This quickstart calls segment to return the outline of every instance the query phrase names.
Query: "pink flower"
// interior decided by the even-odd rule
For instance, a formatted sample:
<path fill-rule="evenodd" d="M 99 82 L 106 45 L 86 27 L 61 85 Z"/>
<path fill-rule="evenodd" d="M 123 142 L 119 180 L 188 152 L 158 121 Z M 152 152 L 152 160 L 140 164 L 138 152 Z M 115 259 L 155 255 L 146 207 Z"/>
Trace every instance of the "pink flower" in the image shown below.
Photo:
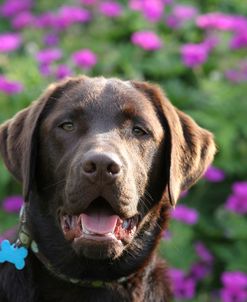
<path fill-rule="evenodd" d="M 190 270 L 189 276 L 194 280 L 197 281 L 199 281 L 203 279 L 211 273 L 212 269 L 211 265 L 209 265 L 205 263 L 200 261 L 200 262 L 193 264 Z"/>
<path fill-rule="evenodd" d="M 213 256 L 210 252 L 202 242 L 197 242 L 195 246 L 195 250 L 197 254 L 204 263 L 211 264 L 213 261 Z"/>
<path fill-rule="evenodd" d="M 194 209 L 188 207 L 184 205 L 179 205 L 175 207 L 177 208 L 171 210 L 171 217 L 176 220 L 183 222 L 183 223 L 191 225 L 197 223 L 199 216 L 198 212 Z"/>
<path fill-rule="evenodd" d="M 204 178 L 208 180 L 208 181 L 215 182 L 220 182 L 224 180 L 225 178 L 225 173 L 220 169 L 213 166 L 210 166 L 207 170 L 204 175 Z"/>
<path fill-rule="evenodd" d="M 142 13 L 147 20 L 151 22 L 156 22 L 160 20 L 164 14 L 165 2 L 164 0 L 130 0 L 129 3 L 129 8 L 133 10 L 142 12 Z"/>
<path fill-rule="evenodd" d="M 247 181 L 242 181 L 238 182 L 235 182 L 232 187 L 234 193 L 240 196 L 244 196 L 247 197 Z"/>
<path fill-rule="evenodd" d="M 230 47 L 233 49 L 246 48 L 247 46 L 247 28 L 246 26 L 246 30 L 235 34 L 230 43 Z"/>
<path fill-rule="evenodd" d="M 247 298 L 247 276 L 245 273 L 236 271 L 237 272 L 225 272 L 223 273 L 221 278 L 223 285 L 223 289 L 221 289 L 220 293 L 221 301 L 224 302 L 245 302 Z"/>
<path fill-rule="evenodd" d="M 0 91 L 1 91 L 9 95 L 20 93 L 23 89 L 23 88 L 22 84 L 16 81 L 11 81 L 5 78 L 4 76 L 0 75 Z"/>
<path fill-rule="evenodd" d="M 48 65 L 52 63 L 54 61 L 59 60 L 62 56 L 62 51 L 60 49 L 56 48 L 48 48 L 40 51 L 36 54 L 36 58 L 39 63 L 43 65 Z"/>
<path fill-rule="evenodd" d="M 22 196 L 10 196 L 4 199 L 2 205 L 3 203 L 3 209 L 7 212 L 19 212 L 24 201 Z"/>
<path fill-rule="evenodd" d="M 237 68 L 233 69 L 226 70 L 224 74 L 226 78 L 227 79 L 232 82 L 236 83 L 240 83 L 246 81 L 247 81 L 247 62 L 243 60 L 239 62 Z"/>
<path fill-rule="evenodd" d="M 234 31 L 245 30 L 243 29 L 247 27 L 247 18 L 240 16 L 229 15 L 219 12 L 212 12 L 214 13 L 210 13 L 203 15 L 197 17 L 196 22 L 197 26 L 204 29 L 215 29 L 227 31 L 230 30 L 230 31 Z"/>
<path fill-rule="evenodd" d="M 18 14 L 23 11 L 26 11 L 30 9 L 32 4 L 32 0 L 6 0 L 0 7 L 0 14 L 4 16 L 5 17 L 12 17 Z"/>
<path fill-rule="evenodd" d="M 205 38 L 205 39 L 201 44 L 206 48 L 208 52 L 212 51 L 219 43 L 219 39 L 217 37 L 213 35 L 209 35 L 209 36 Z"/>
<path fill-rule="evenodd" d="M 171 14 L 167 17 L 167 22 L 166 20 L 167 25 L 173 28 L 177 28 L 182 26 L 186 21 L 193 20 L 193 19 L 197 14 L 198 12 L 196 8 L 192 6 L 179 5 L 175 5 L 172 10 Z"/>
<path fill-rule="evenodd" d="M 237 182 L 233 184 L 232 189 L 233 192 L 232 193 L 228 198 L 225 205 L 226 209 L 227 209 L 232 212 L 239 214 L 247 214 L 247 182 L 243 182 L 245 181 L 241 182 Z"/>
<path fill-rule="evenodd" d="M 95 53 L 94 53 L 89 49 L 85 49 L 78 51 L 73 54 L 72 56 L 74 63 L 78 66 L 82 68 L 89 69 L 93 67 L 97 62 L 97 57 Z"/>
<path fill-rule="evenodd" d="M 39 70 L 41 74 L 45 77 L 53 75 L 52 74 L 52 69 L 50 65 L 46 64 L 40 64 L 39 66 Z"/>
<path fill-rule="evenodd" d="M 129 8 L 135 11 L 140 11 L 142 8 L 142 0 L 129 0 L 128 7 L 129 5 Z"/>
<path fill-rule="evenodd" d="M 57 23 L 57 18 L 55 14 L 50 12 L 46 12 L 36 17 L 35 24 L 38 28 L 44 28 L 55 27 L 56 29 Z"/>
<path fill-rule="evenodd" d="M 58 79 L 62 79 L 66 77 L 71 75 L 72 73 L 71 69 L 66 65 L 62 64 L 60 65 L 59 65 L 56 71 L 56 78 Z"/>
<path fill-rule="evenodd" d="M 91 15 L 88 10 L 79 7 L 71 6 L 63 6 L 59 9 L 56 22 L 56 27 L 61 28 L 59 27 L 66 28 L 70 26 L 75 23 L 83 23 L 87 22 L 91 19 Z"/>
<path fill-rule="evenodd" d="M 59 41 L 59 37 L 58 35 L 54 33 L 49 33 L 51 34 L 48 34 L 43 37 L 43 41 L 46 46 L 53 46 L 57 45 Z"/>
<path fill-rule="evenodd" d="M 121 5 L 116 2 L 110 1 L 106 1 L 102 3 L 101 2 L 99 9 L 100 7 L 100 12 L 104 15 L 112 18 L 120 16 L 122 13 L 122 9 Z"/>
<path fill-rule="evenodd" d="M 184 300 L 188 299 L 192 299 L 194 297 L 195 293 L 196 281 L 191 278 L 185 275 L 186 274 L 182 271 L 177 269 L 172 268 L 174 269 L 170 269 L 170 274 L 172 282 L 174 293 L 175 298 Z"/>
<path fill-rule="evenodd" d="M 192 68 L 195 67 L 199 66 L 206 62 L 206 61 L 208 58 L 208 50 L 206 46 L 202 44 L 186 44 L 182 46 L 181 51 L 183 63 L 187 66 Z"/>
<path fill-rule="evenodd" d="M 245 288 L 246 287 L 247 289 L 247 274 L 244 273 L 239 271 L 234 271 L 236 272 L 224 272 L 221 277 L 223 285 L 226 286 L 234 286 L 234 285 Z"/>
<path fill-rule="evenodd" d="M 20 35 L 12 33 L 5 33 L 0 35 L 0 54 L 1 52 L 5 53 L 13 51 L 20 47 L 22 41 Z"/>
<path fill-rule="evenodd" d="M 28 11 L 24 11 L 26 12 L 22 12 L 13 18 L 11 21 L 13 28 L 20 30 L 21 29 L 33 24 L 34 20 L 34 16 Z"/>
<path fill-rule="evenodd" d="M 154 32 L 150 31 L 139 31 L 141 32 L 137 32 L 133 33 L 131 39 L 132 43 L 144 49 L 145 50 L 151 51 L 160 49 L 162 45 L 162 43 L 160 39 Z"/>
<path fill-rule="evenodd" d="M 152 22 L 156 22 L 160 20 L 162 18 L 164 11 L 165 4 L 164 4 L 163 0 L 151 0 L 153 1 L 147 0 L 143 0 L 143 5 L 142 10 L 145 18 L 148 20 Z"/>

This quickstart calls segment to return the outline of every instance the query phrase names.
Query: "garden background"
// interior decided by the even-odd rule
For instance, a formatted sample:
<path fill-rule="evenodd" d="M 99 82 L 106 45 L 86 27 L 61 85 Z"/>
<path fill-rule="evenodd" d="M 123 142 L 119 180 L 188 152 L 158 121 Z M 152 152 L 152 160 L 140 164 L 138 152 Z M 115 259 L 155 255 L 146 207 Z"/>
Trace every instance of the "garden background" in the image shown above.
<path fill-rule="evenodd" d="M 114 1 L 96 0 L 72 0 L 68 1 L 52 0 L 6 0 L 0 3 L 0 123 L 5 120 L 37 98 L 46 86 L 53 81 L 70 75 L 85 74 L 91 76 L 101 75 L 126 79 L 146 80 L 160 84 L 174 105 L 189 114 L 202 126 L 209 129 L 215 134 L 218 150 L 215 161 L 198 184 L 188 192 L 184 192 L 178 205 L 172 213 L 172 219 L 169 231 L 165 233 L 160 248 L 160 254 L 166 258 L 171 268 L 175 296 L 174 301 L 203 301 L 247 302 L 247 122 L 247 2 L 242 0 L 209 0 L 205 1 L 147 0 Z M 11 238 L 15 231 L 14 226 L 18 220 L 18 212 L 22 202 L 20 186 L 15 182 L 1 162 L 0 169 L 0 241 L 4 238 Z"/>

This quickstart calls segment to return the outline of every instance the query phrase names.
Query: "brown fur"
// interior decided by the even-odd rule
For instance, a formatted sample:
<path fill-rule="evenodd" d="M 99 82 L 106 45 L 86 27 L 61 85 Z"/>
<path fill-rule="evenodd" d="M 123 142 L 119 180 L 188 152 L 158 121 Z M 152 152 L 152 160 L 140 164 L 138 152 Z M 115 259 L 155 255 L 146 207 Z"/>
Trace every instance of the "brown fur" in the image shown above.
<path fill-rule="evenodd" d="M 14 177 L 23 184 L 23 192 L 27 206 L 28 225 L 41 251 L 57 271 L 77 279 L 103 280 L 112 282 L 111 286 L 97 289 L 79 286 L 61 280 L 51 275 L 40 261 L 30 252 L 24 271 L 15 271 L 11 264 L 0 265 L 0 302 L 39 301 L 78 301 L 82 299 L 86 301 L 171 301 L 171 290 L 166 265 L 156 254 L 156 249 L 163 231 L 167 226 L 170 203 L 175 204 L 182 190 L 187 189 L 199 179 L 213 159 L 215 148 L 212 134 L 201 128 L 188 116 L 174 107 L 156 85 L 138 81 L 126 82 L 115 79 L 96 78 L 92 79 L 83 76 L 67 79 L 57 84 L 52 84 L 37 101 L 0 126 L 0 151 L 5 164 Z M 137 214 L 141 217 L 135 237 L 121 244 L 85 241 L 76 245 L 65 239 L 59 225 L 58 212 L 77 214 L 82 213 L 99 196 L 105 199 L 116 213 L 125 220 Z M 121 163 L 120 173 L 109 183 L 104 178 L 92 184 L 81 168 L 85 162 L 85 157 L 91 154 L 110 154 Z M 73 120 L 76 128 L 72 133 L 62 132 L 59 124 L 64 116 Z M 145 128 L 144 135 L 135 135 L 131 131 L 135 125 Z M 126 282 L 119 284 L 114 280 L 124 276 L 130 276 Z M 15 291 L 11 288 L 14 281 Z M 67 112 L 72 112 L 72 119 Z"/>

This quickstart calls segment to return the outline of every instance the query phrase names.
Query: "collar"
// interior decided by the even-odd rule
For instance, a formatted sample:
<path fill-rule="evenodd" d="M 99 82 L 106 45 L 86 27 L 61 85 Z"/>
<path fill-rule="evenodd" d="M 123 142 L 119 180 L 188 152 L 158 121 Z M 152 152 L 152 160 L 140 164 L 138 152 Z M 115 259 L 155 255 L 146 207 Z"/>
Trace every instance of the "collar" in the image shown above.
<path fill-rule="evenodd" d="M 15 244 L 16 247 L 24 247 L 31 250 L 37 258 L 46 268 L 51 274 L 61 280 L 78 285 L 84 287 L 88 287 L 99 288 L 112 286 L 114 284 L 122 284 L 126 282 L 136 274 L 134 274 L 111 281 L 99 280 L 94 280 L 78 279 L 72 278 L 60 272 L 56 269 L 53 266 L 50 262 L 45 256 L 45 255 L 41 253 L 35 240 L 33 240 L 30 232 L 27 225 L 27 219 L 25 205 L 21 208 L 20 217 L 20 222 L 19 235 L 17 240 Z"/>

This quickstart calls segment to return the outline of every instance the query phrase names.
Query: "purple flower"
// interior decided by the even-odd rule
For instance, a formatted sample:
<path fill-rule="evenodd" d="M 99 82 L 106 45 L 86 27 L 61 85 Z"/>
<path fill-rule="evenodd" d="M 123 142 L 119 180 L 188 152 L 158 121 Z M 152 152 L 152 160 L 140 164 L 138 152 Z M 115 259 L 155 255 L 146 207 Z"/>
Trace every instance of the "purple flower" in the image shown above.
<path fill-rule="evenodd" d="M 45 77 L 53 75 L 52 74 L 52 69 L 50 65 L 48 64 L 40 64 L 39 66 L 39 70 L 41 74 Z"/>
<path fill-rule="evenodd" d="M 227 31 L 237 31 L 246 29 L 247 25 L 247 18 L 240 16 L 228 15 L 218 12 L 212 12 L 214 13 L 209 13 L 204 15 L 198 16 L 196 22 L 197 26 L 204 29 L 215 29 Z"/>
<path fill-rule="evenodd" d="M 57 26 L 57 18 L 54 13 L 48 12 L 47 12 L 38 16 L 35 21 L 35 25 L 40 28 L 50 28 L 48 27 L 56 28 Z"/>
<path fill-rule="evenodd" d="M 50 33 L 50 34 L 45 35 L 43 39 L 45 45 L 48 46 L 54 46 L 58 44 L 59 40 L 59 39 L 58 35 L 54 33 Z"/>
<path fill-rule="evenodd" d="M 13 212 L 19 212 L 23 203 L 23 197 L 21 196 L 10 196 L 6 198 L 5 198 L 2 203 L 2 206 L 5 211 L 8 212 L 12 213 Z"/>
<path fill-rule="evenodd" d="M 175 298 L 180 299 L 191 299 L 193 298 L 195 294 L 195 290 L 196 282 L 191 278 L 187 277 L 183 271 L 176 269 L 170 269 L 170 274 L 172 282 L 173 289 Z"/>
<path fill-rule="evenodd" d="M 243 48 L 247 47 L 247 30 L 240 32 L 235 34 L 230 43 L 230 47 L 233 49 L 236 49 Z"/>
<path fill-rule="evenodd" d="M 244 273 L 239 271 L 234 271 L 236 272 L 225 272 L 223 273 L 221 278 L 223 285 L 228 287 L 237 286 L 243 288 L 247 288 L 247 274 Z"/>
<path fill-rule="evenodd" d="M 239 196 L 247 197 L 247 182 L 245 181 L 241 181 L 243 182 L 235 182 L 232 187 L 234 193 L 238 195 Z"/>
<path fill-rule="evenodd" d="M 153 32 L 151 31 L 139 31 L 141 32 L 137 32 L 133 33 L 131 39 L 132 43 L 144 49 L 145 50 L 152 51 L 160 49 L 162 45 L 160 38 Z"/>
<path fill-rule="evenodd" d="M 246 81 L 247 81 L 247 73 L 240 70 L 234 69 L 230 69 L 226 71 L 225 70 L 224 76 L 225 74 L 225 78 L 231 82 L 236 83 L 240 83 Z"/>
<path fill-rule="evenodd" d="M 207 170 L 204 175 L 204 178 L 211 182 L 220 182 L 224 180 L 225 178 L 225 173 L 220 169 L 213 166 L 210 166 Z"/>
<path fill-rule="evenodd" d="M 175 209 L 171 210 L 171 217 L 174 219 L 190 225 L 197 223 L 199 216 L 198 212 L 194 209 L 188 207 L 184 205 L 177 205 Z"/>
<path fill-rule="evenodd" d="M 88 10 L 79 7 L 69 6 L 63 6 L 59 9 L 58 14 L 56 21 L 56 27 L 61 28 L 66 28 L 70 26 L 75 23 L 83 23 L 88 22 L 91 18 L 91 16 Z"/>
<path fill-rule="evenodd" d="M 23 89 L 23 87 L 21 83 L 15 81 L 11 81 L 5 78 L 4 76 L 0 75 L 0 91 L 1 91 L 9 95 L 20 93 Z"/>
<path fill-rule="evenodd" d="M 195 246 L 195 250 L 200 259 L 205 263 L 210 264 L 212 264 L 213 260 L 213 256 L 210 252 L 202 242 L 197 242 Z"/>
<path fill-rule="evenodd" d="M 160 20 L 162 18 L 164 11 L 165 4 L 164 3 L 162 0 L 151 0 L 153 1 L 147 0 L 143 0 L 142 12 L 143 12 L 145 18 L 150 21 L 152 22 L 156 22 Z"/>
<path fill-rule="evenodd" d="M 22 12 L 16 16 L 11 20 L 12 27 L 18 30 L 22 29 L 29 26 L 30 25 L 32 25 L 34 21 L 34 17 L 30 12 L 27 11 L 23 12 Z"/>
<path fill-rule="evenodd" d="M 223 284 L 223 288 L 220 292 L 220 296 L 222 301 L 225 302 L 245 302 L 247 298 L 247 276 L 245 273 L 239 272 L 224 272 L 222 275 L 221 279 Z"/>
<path fill-rule="evenodd" d="M 187 44 L 183 45 L 181 49 L 182 59 L 184 64 L 189 67 L 196 67 L 201 65 L 206 62 L 206 61 L 208 58 L 208 50 L 206 46 L 202 44 Z"/>
<path fill-rule="evenodd" d="M 142 0 L 129 0 L 128 7 L 129 5 L 129 8 L 135 11 L 141 11 L 142 7 Z"/>
<path fill-rule="evenodd" d="M 56 48 L 48 48 L 40 51 L 36 54 L 36 58 L 39 63 L 43 65 L 48 65 L 52 63 L 54 61 L 58 60 L 62 57 L 62 53 L 60 49 Z"/>
<path fill-rule="evenodd" d="M 175 5 L 172 10 L 171 14 L 168 16 L 166 21 L 167 25 L 173 28 L 177 28 L 182 26 L 186 21 L 193 20 L 193 19 L 197 14 L 198 12 L 196 8 L 192 6 L 179 5 Z"/>
<path fill-rule="evenodd" d="M 228 198 L 225 205 L 225 208 L 232 212 L 239 214 L 247 214 L 247 182 L 237 182 L 233 184 L 232 188 L 233 192 L 232 193 Z"/>
<path fill-rule="evenodd" d="M 95 53 L 94 53 L 89 49 L 82 49 L 82 50 L 75 52 L 72 56 L 74 63 L 78 66 L 85 69 L 89 69 L 93 67 L 97 62 L 97 57 Z"/>
<path fill-rule="evenodd" d="M 164 14 L 165 2 L 164 0 L 151 0 L 153 1 L 147 0 L 130 0 L 128 6 L 129 4 L 130 9 L 137 11 L 140 11 L 148 21 L 152 22 L 156 22 L 160 20 Z"/>
<path fill-rule="evenodd" d="M 20 35 L 12 33 L 5 33 L 0 35 L 0 53 L 3 52 L 3 53 L 8 52 L 14 51 L 15 50 L 20 47 L 22 41 Z"/>
<path fill-rule="evenodd" d="M 72 73 L 71 69 L 66 65 L 62 64 L 63 65 L 59 65 L 56 71 L 56 78 L 58 79 L 62 79 L 66 77 L 71 75 Z"/>
<path fill-rule="evenodd" d="M 6 0 L 0 7 L 0 14 L 4 16 L 5 17 L 12 17 L 18 14 L 23 11 L 26 11 L 30 9 L 32 4 L 32 0 Z"/>
<path fill-rule="evenodd" d="M 116 2 L 110 1 L 106 1 L 101 3 L 99 9 L 100 7 L 100 12 L 104 15 L 112 18 L 120 16 L 122 13 L 122 7 Z"/>
<path fill-rule="evenodd" d="M 247 300 L 247 291 L 242 289 L 231 287 L 227 288 L 225 288 L 220 291 L 220 297 L 222 302 L 246 302 Z"/>
<path fill-rule="evenodd" d="M 240 60 L 239 65 L 236 69 L 232 69 L 226 70 L 224 74 L 226 78 L 227 79 L 232 82 L 236 83 L 240 83 L 241 82 L 247 81 L 247 61 L 241 61 Z"/>
<path fill-rule="evenodd" d="M 216 36 L 212 35 L 209 35 L 201 44 L 206 48 L 208 52 L 212 50 L 219 44 L 219 40 Z"/>
<path fill-rule="evenodd" d="M 189 276 L 194 280 L 197 281 L 199 281 L 203 279 L 208 276 L 211 272 L 212 270 L 211 266 L 206 264 L 207 263 L 202 262 L 198 262 L 198 263 L 193 264 L 190 270 Z"/>
<path fill-rule="evenodd" d="M 225 207 L 230 211 L 239 214 L 247 214 L 247 197 L 241 197 L 232 194 L 232 195 L 229 196 L 226 202 L 226 203 Z"/>

